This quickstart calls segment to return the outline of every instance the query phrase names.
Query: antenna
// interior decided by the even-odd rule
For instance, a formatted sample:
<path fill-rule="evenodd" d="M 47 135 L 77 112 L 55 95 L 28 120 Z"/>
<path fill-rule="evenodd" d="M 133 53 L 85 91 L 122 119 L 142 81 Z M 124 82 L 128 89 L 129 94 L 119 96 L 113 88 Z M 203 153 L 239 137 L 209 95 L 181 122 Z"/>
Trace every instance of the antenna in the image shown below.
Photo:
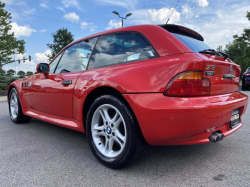
<path fill-rule="evenodd" d="M 171 17 L 177 6 L 180 0 L 178 0 L 178 1 L 175 7 L 167 21 L 166 23 L 167 25 Z"/>

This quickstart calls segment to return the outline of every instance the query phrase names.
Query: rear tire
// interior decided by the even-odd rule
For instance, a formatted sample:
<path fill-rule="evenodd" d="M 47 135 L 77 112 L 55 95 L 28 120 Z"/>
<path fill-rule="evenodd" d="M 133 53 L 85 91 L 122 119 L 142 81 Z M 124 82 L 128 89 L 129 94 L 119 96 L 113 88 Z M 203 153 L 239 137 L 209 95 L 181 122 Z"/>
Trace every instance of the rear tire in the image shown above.
<path fill-rule="evenodd" d="M 87 115 L 86 132 L 88 140 L 89 145 L 93 153 L 98 160 L 107 167 L 115 169 L 122 168 L 135 162 L 142 156 L 146 148 L 146 143 L 144 139 L 137 123 L 129 109 L 120 98 L 111 95 L 103 95 L 96 99 L 92 104 Z"/>
<path fill-rule="evenodd" d="M 23 114 L 20 99 L 18 93 L 16 89 L 17 88 L 12 88 L 9 94 L 9 114 L 12 121 L 17 124 L 24 123 L 25 123 L 29 122 L 31 118 Z"/>

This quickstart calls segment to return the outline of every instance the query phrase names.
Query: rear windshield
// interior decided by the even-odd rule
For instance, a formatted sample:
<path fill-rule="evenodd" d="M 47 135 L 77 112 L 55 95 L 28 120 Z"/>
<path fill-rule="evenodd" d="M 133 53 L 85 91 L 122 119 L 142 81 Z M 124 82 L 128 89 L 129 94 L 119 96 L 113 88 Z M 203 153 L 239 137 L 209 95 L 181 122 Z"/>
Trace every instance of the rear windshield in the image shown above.
<path fill-rule="evenodd" d="M 246 73 L 250 73 L 250 68 L 248 68 L 248 71 L 247 69 Z"/>
<path fill-rule="evenodd" d="M 173 33 L 172 34 L 176 37 L 188 47 L 195 53 L 199 53 L 199 51 L 202 51 L 207 49 L 211 49 L 211 47 L 210 47 L 206 44 L 203 42 L 199 40 L 195 39 L 185 36 Z"/>

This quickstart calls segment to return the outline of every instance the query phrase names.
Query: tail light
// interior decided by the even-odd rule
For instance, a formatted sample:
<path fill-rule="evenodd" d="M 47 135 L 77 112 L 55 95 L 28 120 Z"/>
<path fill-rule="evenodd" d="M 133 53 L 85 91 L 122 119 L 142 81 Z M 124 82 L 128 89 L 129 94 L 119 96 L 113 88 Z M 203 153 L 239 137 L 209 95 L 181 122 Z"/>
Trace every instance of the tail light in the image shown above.
<path fill-rule="evenodd" d="M 210 81 L 207 79 L 203 79 L 203 72 L 201 71 L 191 71 L 187 72 L 184 72 L 179 74 L 172 78 L 170 82 L 168 84 L 164 92 L 164 95 L 169 96 L 183 96 L 187 97 L 196 96 L 202 96 L 209 95 L 210 89 Z"/>

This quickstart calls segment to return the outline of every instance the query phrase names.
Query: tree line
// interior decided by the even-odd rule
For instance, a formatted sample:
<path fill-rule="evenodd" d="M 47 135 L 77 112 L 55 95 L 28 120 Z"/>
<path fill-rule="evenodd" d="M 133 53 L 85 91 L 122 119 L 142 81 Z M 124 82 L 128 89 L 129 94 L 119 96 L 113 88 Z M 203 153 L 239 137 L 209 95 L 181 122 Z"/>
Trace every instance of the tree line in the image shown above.
<path fill-rule="evenodd" d="M 20 78 L 25 78 L 23 77 L 29 76 L 35 74 L 37 74 L 37 72 L 33 73 L 32 71 L 27 71 L 25 74 L 25 72 L 21 70 L 17 72 L 17 76 Z M 5 75 L 8 76 L 15 76 L 16 72 L 15 70 L 11 69 L 7 70 L 9 71 L 1 70 L 0 71 L 0 75 L 5 76 Z"/>
<path fill-rule="evenodd" d="M 222 50 L 222 46 L 219 46 L 217 50 L 220 51 L 222 51 L 228 54 L 230 59 L 241 66 L 242 68 L 242 74 L 246 71 L 249 66 L 250 68 L 250 28 L 246 28 L 242 31 L 244 32 L 240 35 L 234 35 L 233 37 L 233 41 L 228 43 L 225 47 L 224 51 Z M 250 22 L 250 11 L 248 11 L 246 15 L 247 18 Z"/>

